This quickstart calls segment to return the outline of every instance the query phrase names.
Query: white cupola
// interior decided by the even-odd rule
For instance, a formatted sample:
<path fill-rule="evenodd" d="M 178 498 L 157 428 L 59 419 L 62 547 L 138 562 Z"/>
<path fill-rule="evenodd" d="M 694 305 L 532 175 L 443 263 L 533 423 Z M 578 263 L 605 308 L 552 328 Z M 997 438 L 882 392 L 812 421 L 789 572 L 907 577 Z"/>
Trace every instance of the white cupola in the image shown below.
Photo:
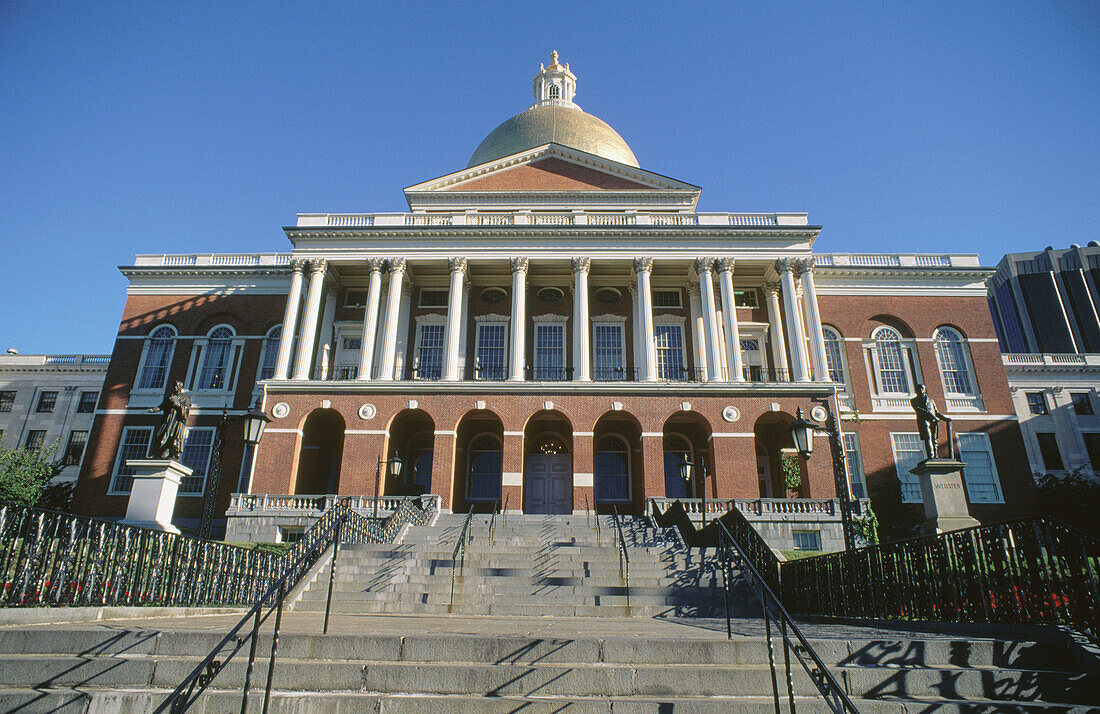
<path fill-rule="evenodd" d="M 576 76 L 570 71 L 568 63 L 564 67 L 558 63 L 558 52 L 552 50 L 550 66 L 543 66 L 540 62 L 540 71 L 534 78 L 533 82 L 534 96 L 536 101 L 531 107 L 552 106 L 561 106 L 580 110 L 580 107 L 573 102 L 576 91 Z"/>

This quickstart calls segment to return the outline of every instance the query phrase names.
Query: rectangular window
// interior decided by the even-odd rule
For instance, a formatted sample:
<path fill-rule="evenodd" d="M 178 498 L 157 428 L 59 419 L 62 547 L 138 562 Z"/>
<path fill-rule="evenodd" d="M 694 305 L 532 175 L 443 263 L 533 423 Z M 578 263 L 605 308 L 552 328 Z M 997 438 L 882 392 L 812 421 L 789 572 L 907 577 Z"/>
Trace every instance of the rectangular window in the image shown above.
<path fill-rule="evenodd" d="M 132 488 L 134 470 L 126 465 L 127 460 L 148 458 L 148 450 L 152 435 L 152 427 L 126 427 L 121 440 L 114 468 L 110 493 L 129 493 Z"/>
<path fill-rule="evenodd" d="M 793 531 L 792 533 L 794 544 L 794 550 L 816 551 L 820 550 L 820 533 L 816 531 Z"/>
<path fill-rule="evenodd" d="M 63 466 L 78 465 L 82 458 L 87 441 L 88 431 L 82 431 L 73 430 L 70 434 L 63 461 Z"/>
<path fill-rule="evenodd" d="M 972 503 L 999 503 L 1003 501 L 999 485 L 999 480 L 990 446 L 988 435 L 981 432 L 959 433 L 957 437 L 959 452 L 959 460 L 966 463 L 963 474 L 968 496 Z"/>
<path fill-rule="evenodd" d="M 17 391 L 0 391 L 0 413 L 4 413 L 11 412 Z"/>
<path fill-rule="evenodd" d="M 53 413 L 56 404 L 58 393 L 57 391 L 43 391 L 40 394 L 36 409 L 36 413 Z"/>
<path fill-rule="evenodd" d="M 851 494 L 853 498 L 858 499 L 866 498 L 865 481 L 859 444 L 858 434 L 852 433 L 843 433 L 843 440 L 845 461 L 850 485 Z"/>
<path fill-rule="evenodd" d="M 45 439 L 46 431 L 44 430 L 30 430 L 27 434 L 24 446 L 27 450 L 38 450 L 42 448 Z"/>
<path fill-rule="evenodd" d="M 679 325 L 656 325 L 654 331 L 657 350 L 657 364 L 658 378 L 663 380 L 680 381 L 687 378 L 683 345 L 683 328 Z"/>
<path fill-rule="evenodd" d="M 192 475 L 181 479 L 179 494 L 193 494 L 200 495 L 204 492 L 205 482 L 211 459 L 216 428 L 212 427 L 191 427 L 188 431 L 181 457 L 181 462 L 193 471 Z"/>
<path fill-rule="evenodd" d="M 1100 433 L 1090 432 L 1083 432 L 1082 435 L 1093 471 L 1100 476 Z M 0 432 L 0 438 L 2 438 L 2 432 Z"/>
<path fill-rule="evenodd" d="M 535 323 L 535 332 L 534 379 L 538 381 L 562 381 L 566 379 L 565 370 L 565 352 L 564 323 Z"/>
<path fill-rule="evenodd" d="M 507 334 L 507 325 L 503 323 L 479 323 L 477 329 L 477 340 L 475 370 L 475 379 L 482 380 L 502 380 L 506 378 L 507 358 L 506 354 Z"/>
<path fill-rule="evenodd" d="M 739 307 L 754 308 L 758 307 L 758 300 L 756 290 L 753 290 L 734 290 L 735 302 L 735 306 Z"/>
<path fill-rule="evenodd" d="M 925 458 L 923 446 L 918 433 L 891 433 L 891 437 L 897 478 L 900 482 L 901 500 L 906 503 L 919 503 L 923 500 L 918 477 L 909 471 Z"/>
<path fill-rule="evenodd" d="M 441 378 L 443 358 L 445 324 L 420 324 L 417 346 L 415 379 L 436 380 Z"/>
<path fill-rule="evenodd" d="M 619 324 L 593 324 L 594 371 L 593 378 L 598 381 L 621 381 L 626 379 L 624 364 L 623 326 Z"/>
<path fill-rule="evenodd" d="M 1094 410 L 1091 399 L 1091 395 L 1085 391 L 1078 393 L 1071 393 L 1072 402 L 1075 414 L 1089 416 L 1094 415 Z"/>
<path fill-rule="evenodd" d="M 426 308 L 442 308 L 447 307 L 449 290 L 445 289 L 422 289 L 419 294 L 419 307 Z"/>
<path fill-rule="evenodd" d="M 357 351 L 361 350 L 362 341 L 360 337 L 342 337 L 342 349 L 346 351 Z"/>
<path fill-rule="evenodd" d="M 77 413 L 94 413 L 95 408 L 98 398 L 98 392 L 89 392 L 85 391 L 81 393 L 77 408 Z"/>
<path fill-rule="evenodd" d="M 1048 411 L 1044 394 L 1041 392 L 1028 392 L 1026 395 L 1027 403 L 1031 414 L 1040 415 L 1048 414 Z"/>
<path fill-rule="evenodd" d="M 365 289 L 348 289 L 345 294 L 345 307 L 363 307 L 367 304 L 368 291 Z"/>
<path fill-rule="evenodd" d="M 680 290 L 676 289 L 660 289 L 652 291 L 654 308 L 678 308 L 682 307 L 681 296 Z"/>
<path fill-rule="evenodd" d="M 1036 433 L 1037 439 L 1045 469 L 1052 471 L 1057 471 L 1064 470 L 1064 465 L 1057 442 L 1055 433 Z"/>

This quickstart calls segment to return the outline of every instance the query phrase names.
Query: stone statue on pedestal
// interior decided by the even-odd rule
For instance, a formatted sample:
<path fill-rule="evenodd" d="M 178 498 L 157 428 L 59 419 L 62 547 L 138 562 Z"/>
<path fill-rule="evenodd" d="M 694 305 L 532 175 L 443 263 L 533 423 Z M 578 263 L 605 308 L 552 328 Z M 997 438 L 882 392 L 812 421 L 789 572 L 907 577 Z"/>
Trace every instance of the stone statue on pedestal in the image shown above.
<path fill-rule="evenodd" d="M 184 392 L 182 382 L 176 381 L 172 393 L 167 394 L 159 407 L 148 409 L 150 413 L 161 413 L 161 420 L 155 428 L 149 449 L 149 458 L 154 459 L 179 461 L 183 448 L 191 405 L 190 399 Z"/>
<path fill-rule="evenodd" d="M 938 421 L 944 421 L 947 425 L 948 432 L 949 452 L 951 451 L 951 419 L 940 412 L 932 399 L 927 396 L 924 385 L 920 383 L 917 387 L 917 395 L 911 399 L 911 404 L 916 414 L 918 431 L 928 459 L 938 459 Z"/>

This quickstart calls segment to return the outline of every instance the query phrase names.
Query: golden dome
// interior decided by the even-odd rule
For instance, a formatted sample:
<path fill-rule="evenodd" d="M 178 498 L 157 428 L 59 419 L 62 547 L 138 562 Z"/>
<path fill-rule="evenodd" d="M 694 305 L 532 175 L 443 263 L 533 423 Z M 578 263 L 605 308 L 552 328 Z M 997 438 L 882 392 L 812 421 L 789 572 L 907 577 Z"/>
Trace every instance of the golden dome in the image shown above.
<path fill-rule="evenodd" d="M 599 118 L 574 108 L 550 104 L 533 107 L 503 122 L 484 139 L 473 154 L 468 164 L 468 168 L 489 162 L 549 143 L 555 143 L 635 167 L 640 166 L 630 148 L 617 132 Z"/>

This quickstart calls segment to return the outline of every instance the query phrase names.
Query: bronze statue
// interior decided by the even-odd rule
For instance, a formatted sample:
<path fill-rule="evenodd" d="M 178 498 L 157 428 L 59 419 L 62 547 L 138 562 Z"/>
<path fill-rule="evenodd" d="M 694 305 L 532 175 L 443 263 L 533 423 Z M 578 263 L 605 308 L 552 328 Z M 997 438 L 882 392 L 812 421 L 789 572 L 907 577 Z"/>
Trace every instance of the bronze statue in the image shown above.
<path fill-rule="evenodd" d="M 926 458 L 938 458 L 938 422 L 942 420 L 947 424 L 949 443 L 951 438 L 951 419 L 940 412 L 932 399 L 927 396 L 924 385 L 920 383 L 917 387 L 917 395 L 911 399 L 911 404 L 916 414 L 919 434 L 925 450 Z"/>
<path fill-rule="evenodd" d="M 168 459 L 178 461 L 182 453 L 191 403 L 184 391 L 182 382 L 176 380 L 172 394 L 167 394 L 159 407 L 148 409 L 150 413 L 160 412 L 162 417 L 155 430 L 149 448 L 149 457 L 153 459 Z"/>

